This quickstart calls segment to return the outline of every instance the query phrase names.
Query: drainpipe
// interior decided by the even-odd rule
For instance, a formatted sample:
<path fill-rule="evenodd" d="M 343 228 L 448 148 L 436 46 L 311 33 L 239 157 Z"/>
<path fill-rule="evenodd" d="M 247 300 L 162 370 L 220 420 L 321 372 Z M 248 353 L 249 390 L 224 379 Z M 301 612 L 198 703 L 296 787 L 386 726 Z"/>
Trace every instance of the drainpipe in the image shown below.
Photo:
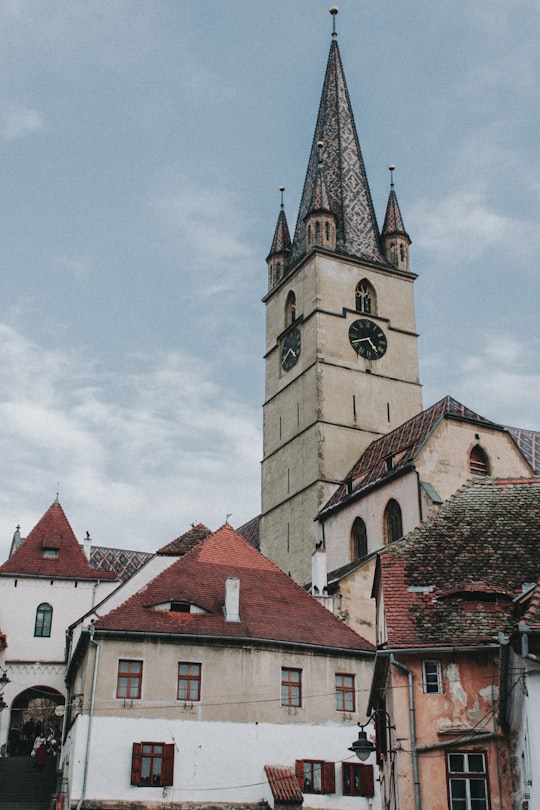
<path fill-rule="evenodd" d="M 100 648 L 98 643 L 94 641 L 94 627 L 90 627 L 90 640 L 95 646 L 95 654 L 93 672 L 91 696 L 89 712 L 87 736 L 85 757 L 83 782 L 81 796 L 75 810 L 80 810 L 85 799 L 87 782 L 90 747 L 93 715 L 94 711 L 94 707 L 98 665 Z"/>
<path fill-rule="evenodd" d="M 393 655 L 390 655 L 390 663 L 406 673 L 408 680 L 409 704 L 409 717 L 411 741 L 411 748 L 414 786 L 415 804 L 415 810 L 421 810 L 421 799 L 419 778 L 418 759 L 416 734 L 414 689 L 413 672 L 407 667 L 396 660 Z"/>

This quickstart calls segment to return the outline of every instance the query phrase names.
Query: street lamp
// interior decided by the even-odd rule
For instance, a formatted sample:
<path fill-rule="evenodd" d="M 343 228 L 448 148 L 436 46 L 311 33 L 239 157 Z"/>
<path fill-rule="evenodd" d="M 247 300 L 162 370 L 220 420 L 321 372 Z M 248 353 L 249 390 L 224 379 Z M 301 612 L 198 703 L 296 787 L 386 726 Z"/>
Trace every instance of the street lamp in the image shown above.
<path fill-rule="evenodd" d="M 382 709 L 376 709 L 369 717 L 366 723 L 357 723 L 360 729 L 357 740 L 354 741 L 348 750 L 354 753 L 360 761 L 365 762 L 376 749 L 372 741 L 368 740 L 367 735 L 364 729 L 373 719 L 384 718 L 385 724 L 385 731 L 387 728 L 390 734 L 391 728 L 395 730 L 395 726 L 392 726 L 389 713 Z"/>

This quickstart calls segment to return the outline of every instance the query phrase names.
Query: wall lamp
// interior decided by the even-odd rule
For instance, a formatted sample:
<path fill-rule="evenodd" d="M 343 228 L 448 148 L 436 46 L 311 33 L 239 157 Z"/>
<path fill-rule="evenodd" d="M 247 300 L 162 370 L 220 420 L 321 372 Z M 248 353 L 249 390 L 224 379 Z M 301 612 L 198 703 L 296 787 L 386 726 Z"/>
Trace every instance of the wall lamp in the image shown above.
<path fill-rule="evenodd" d="M 384 717 L 385 729 L 389 732 L 396 727 L 391 725 L 390 715 L 384 709 L 376 709 L 368 718 L 365 723 L 357 723 L 360 729 L 358 735 L 358 739 L 354 741 L 348 750 L 354 753 L 360 761 L 365 762 L 372 753 L 376 751 L 376 748 L 372 741 L 368 740 L 367 735 L 364 729 L 373 720 L 377 720 Z"/>
<path fill-rule="evenodd" d="M 6 708 L 8 704 L 4 701 L 3 690 L 8 683 L 10 683 L 10 680 L 5 669 L 2 669 L 2 673 L 0 676 L 0 692 L 0 712 Z"/>

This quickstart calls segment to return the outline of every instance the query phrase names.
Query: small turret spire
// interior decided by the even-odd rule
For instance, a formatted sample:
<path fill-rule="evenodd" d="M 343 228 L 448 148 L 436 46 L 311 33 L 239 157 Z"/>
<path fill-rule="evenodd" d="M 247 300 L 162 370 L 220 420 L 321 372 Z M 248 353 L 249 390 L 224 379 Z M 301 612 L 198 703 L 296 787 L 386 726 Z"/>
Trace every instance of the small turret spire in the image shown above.
<path fill-rule="evenodd" d="M 269 271 L 268 284 L 270 290 L 282 278 L 287 269 L 289 256 L 291 251 L 291 239 L 284 208 L 284 196 L 285 186 L 281 185 L 279 189 L 281 197 L 280 209 L 269 254 L 266 259 Z"/>
<path fill-rule="evenodd" d="M 381 241 L 383 245 L 387 259 L 399 269 L 410 271 L 409 262 L 409 254 L 408 247 L 412 243 L 405 229 L 394 186 L 394 177 L 395 165 L 389 165 L 389 169 L 391 177 L 390 190 L 384 223 L 381 235 Z"/>

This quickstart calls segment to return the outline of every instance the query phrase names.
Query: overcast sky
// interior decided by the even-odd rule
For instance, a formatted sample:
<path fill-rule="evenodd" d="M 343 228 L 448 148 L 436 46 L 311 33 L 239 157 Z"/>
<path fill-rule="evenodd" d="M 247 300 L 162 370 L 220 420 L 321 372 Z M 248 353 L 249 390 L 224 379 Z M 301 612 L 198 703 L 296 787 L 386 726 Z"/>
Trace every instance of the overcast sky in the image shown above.
<path fill-rule="evenodd" d="M 0 560 L 5 558 L 17 522 L 25 536 L 60 492 L 60 500 L 80 540 L 88 529 L 95 543 L 153 551 L 201 520 L 214 530 L 228 517 L 235 527 L 259 512 L 262 424 L 265 263 L 279 208 L 279 187 L 283 182 L 289 226 L 294 227 L 330 43 L 330 3 L 319 0 L 151 0 L 67 0 L 60 2 L 5 0 L 0 5 L 0 213 L 1 217 L 0 414 Z M 389 186 L 388 163 L 396 164 L 396 190 L 411 242 L 411 269 L 420 275 L 415 285 L 424 407 L 449 393 L 487 418 L 506 424 L 538 429 L 540 357 L 538 318 L 540 0 L 406 0 L 342 0 L 337 21 L 340 49 L 378 219 L 382 225 Z"/>

